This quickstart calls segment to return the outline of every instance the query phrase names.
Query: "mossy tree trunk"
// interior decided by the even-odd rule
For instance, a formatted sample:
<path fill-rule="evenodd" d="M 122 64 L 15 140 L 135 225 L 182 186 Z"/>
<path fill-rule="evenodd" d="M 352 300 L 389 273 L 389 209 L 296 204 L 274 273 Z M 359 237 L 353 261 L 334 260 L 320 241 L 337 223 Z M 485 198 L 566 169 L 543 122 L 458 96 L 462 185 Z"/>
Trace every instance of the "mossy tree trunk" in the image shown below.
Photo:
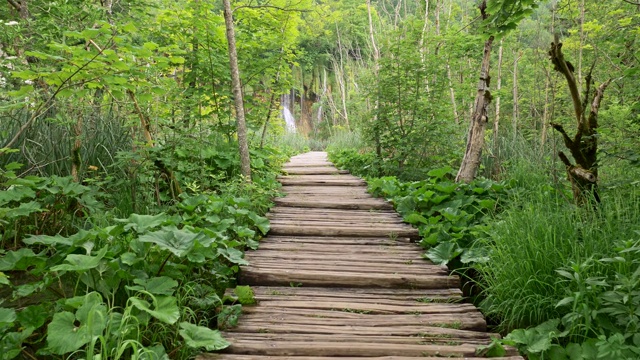
<path fill-rule="evenodd" d="M 584 99 L 580 98 L 578 82 L 574 74 L 574 66 L 563 58 L 562 45 L 557 34 L 549 52 L 550 59 L 554 66 L 554 70 L 562 73 L 567 81 L 570 92 L 574 109 L 577 129 L 573 138 L 569 136 L 561 124 L 551 122 L 552 127 L 562 135 L 565 145 L 574 159 L 574 165 L 562 151 L 558 153 L 560 160 L 565 164 L 568 177 L 571 183 L 576 204 L 582 205 L 593 199 L 598 203 L 600 200 L 597 188 L 598 173 L 597 154 L 597 130 L 598 126 L 597 117 L 604 92 L 611 80 L 606 81 L 596 88 L 592 96 L 591 89 L 593 82 L 592 75 L 593 65 L 585 78 L 584 93 Z"/>

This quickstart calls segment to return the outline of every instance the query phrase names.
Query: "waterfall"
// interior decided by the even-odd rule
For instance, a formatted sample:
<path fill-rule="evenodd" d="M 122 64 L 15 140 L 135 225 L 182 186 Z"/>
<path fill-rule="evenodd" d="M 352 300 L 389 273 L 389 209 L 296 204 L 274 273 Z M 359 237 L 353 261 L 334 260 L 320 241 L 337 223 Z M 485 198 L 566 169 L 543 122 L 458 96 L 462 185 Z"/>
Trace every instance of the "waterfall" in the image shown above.
<path fill-rule="evenodd" d="M 296 126 L 295 119 L 293 115 L 291 110 L 294 103 L 292 95 L 288 93 L 283 95 L 282 94 L 281 103 L 283 107 L 282 112 L 282 116 L 285 121 L 286 127 L 287 132 L 293 133 L 296 132 Z"/>

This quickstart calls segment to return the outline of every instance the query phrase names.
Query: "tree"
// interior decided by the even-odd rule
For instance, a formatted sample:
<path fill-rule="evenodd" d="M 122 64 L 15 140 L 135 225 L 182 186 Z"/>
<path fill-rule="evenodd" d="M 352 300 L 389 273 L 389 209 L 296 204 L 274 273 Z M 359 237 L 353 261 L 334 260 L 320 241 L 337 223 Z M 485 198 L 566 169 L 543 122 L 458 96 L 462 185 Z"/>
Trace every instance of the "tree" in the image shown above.
<path fill-rule="evenodd" d="M 488 5 L 486 0 L 483 0 L 478 7 L 484 24 L 484 28 L 490 34 L 484 45 L 483 56 L 480 72 L 480 77 L 467 140 L 467 144 L 464 156 L 456 178 L 456 182 L 469 182 L 474 179 L 481 162 L 482 151 L 484 144 L 484 133 L 488 118 L 488 106 L 492 99 L 489 89 L 490 81 L 490 58 L 492 46 L 495 36 L 500 37 L 517 27 L 518 22 L 531 13 L 537 6 L 535 0 L 499 0 L 493 1 Z"/>
<path fill-rule="evenodd" d="M 251 181 L 251 173 L 249 152 L 247 134 L 247 130 L 245 118 L 242 89 L 239 71 L 234 28 L 232 12 L 230 4 L 230 0 L 223 0 L 225 22 L 231 73 L 232 81 L 232 87 L 234 98 L 236 113 L 236 123 L 237 129 L 239 150 L 241 162 L 241 171 L 247 181 Z"/>
<path fill-rule="evenodd" d="M 600 201 L 597 189 L 598 172 L 597 165 L 597 143 L 598 113 L 604 92 L 612 80 L 607 80 L 597 87 L 591 96 L 592 77 L 593 65 L 585 78 L 584 97 L 581 101 L 578 86 L 578 82 L 574 74 L 574 68 L 572 64 L 564 59 L 562 51 L 562 44 L 556 34 L 549 53 L 550 58 L 555 70 L 561 73 L 567 81 L 575 114 L 577 129 L 575 136 L 571 139 L 560 123 L 550 123 L 552 127 L 562 135 L 565 144 L 577 164 L 572 164 L 568 158 L 562 151 L 557 154 L 566 167 L 568 178 L 571 182 L 575 201 L 579 204 L 585 204 L 591 196 L 596 202 Z M 587 116 L 587 107 L 590 108 Z"/>

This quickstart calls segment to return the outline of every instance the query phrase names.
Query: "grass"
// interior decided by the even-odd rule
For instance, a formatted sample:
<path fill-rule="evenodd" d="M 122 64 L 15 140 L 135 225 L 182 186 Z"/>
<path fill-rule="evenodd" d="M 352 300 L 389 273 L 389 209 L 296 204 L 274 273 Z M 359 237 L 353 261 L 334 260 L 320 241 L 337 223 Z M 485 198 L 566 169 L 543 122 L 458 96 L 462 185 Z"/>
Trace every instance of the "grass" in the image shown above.
<path fill-rule="evenodd" d="M 640 213 L 639 190 L 633 187 L 601 191 L 602 203 L 598 208 L 578 208 L 562 191 L 554 190 L 545 182 L 539 182 L 537 186 L 531 186 L 535 175 L 529 177 L 527 190 L 514 197 L 492 227 L 486 245 L 491 248 L 491 262 L 479 268 L 484 285 L 484 294 L 486 298 L 480 306 L 487 316 L 500 319 L 499 331 L 504 331 L 532 326 L 564 315 L 561 309 L 556 308 L 556 304 L 567 295 L 566 282 L 556 270 L 584 263 L 588 260 L 615 256 L 614 246 L 616 242 L 634 239 L 638 236 Z M 580 275 L 584 277 L 613 276 L 611 267 L 597 261 Z"/>

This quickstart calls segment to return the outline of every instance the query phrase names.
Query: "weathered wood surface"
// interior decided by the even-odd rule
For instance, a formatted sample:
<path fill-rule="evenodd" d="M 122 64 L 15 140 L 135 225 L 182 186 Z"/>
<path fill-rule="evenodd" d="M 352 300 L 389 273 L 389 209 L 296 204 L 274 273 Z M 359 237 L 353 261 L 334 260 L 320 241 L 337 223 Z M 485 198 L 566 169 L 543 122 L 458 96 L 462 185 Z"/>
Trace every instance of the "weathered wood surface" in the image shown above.
<path fill-rule="evenodd" d="M 262 240 L 259 250 L 246 252 L 245 259 L 251 264 L 241 268 L 238 284 L 251 285 L 258 305 L 244 307 L 237 327 L 225 329 L 224 336 L 233 344 L 221 354 L 200 354 L 199 360 L 350 360 L 396 360 L 449 358 L 475 360 L 477 347 L 490 343 L 493 334 L 487 333 L 485 319 L 473 305 L 463 303 L 458 277 L 450 276 L 446 268 L 433 264 L 422 257 L 423 251 L 411 241 L 419 238 L 418 231 L 402 221 L 388 202 L 370 197 L 364 181 L 334 168 L 323 152 L 312 152 L 294 157 L 284 168 L 286 175 L 279 177 L 286 197 L 275 199 L 276 206 L 267 215 L 271 222 L 271 232 Z M 507 357 L 497 358 L 503 360 L 523 360 L 510 349 Z"/>

